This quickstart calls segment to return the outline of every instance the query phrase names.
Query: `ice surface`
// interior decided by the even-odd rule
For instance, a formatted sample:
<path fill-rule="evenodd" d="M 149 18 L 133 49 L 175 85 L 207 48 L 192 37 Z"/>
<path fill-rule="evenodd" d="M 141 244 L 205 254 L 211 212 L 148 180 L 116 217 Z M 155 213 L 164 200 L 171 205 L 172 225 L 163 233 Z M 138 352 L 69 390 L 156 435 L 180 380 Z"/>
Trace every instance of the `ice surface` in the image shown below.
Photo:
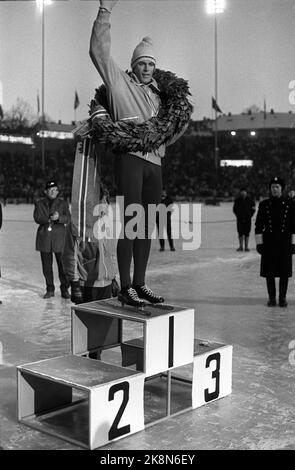
<path fill-rule="evenodd" d="M 171 252 L 166 241 L 166 251 L 160 253 L 158 241 L 153 239 L 147 279 L 148 285 L 165 297 L 166 302 L 195 308 L 195 337 L 233 345 L 233 391 L 232 395 L 202 408 L 171 419 L 163 423 L 110 445 L 109 449 L 284 449 L 294 449 L 295 421 L 294 387 L 295 367 L 290 361 L 290 342 L 295 339 L 295 297 L 294 278 L 290 279 L 287 309 L 266 307 L 266 293 L 265 280 L 259 276 L 260 257 L 256 252 L 252 226 L 250 242 L 250 252 L 236 252 L 238 241 L 234 216 L 231 203 L 224 203 L 219 206 L 202 206 L 201 248 L 193 251 L 182 251 L 182 240 L 175 240 L 176 252 Z M 32 218 L 33 205 L 9 205 L 3 208 L 4 221 L 0 236 L 0 262 L 2 274 L 0 281 L 0 298 L 3 303 L 0 308 L 0 446 L 7 449 L 68 449 L 76 447 L 17 424 L 15 412 L 16 388 L 15 365 L 27 363 L 70 353 L 70 312 L 71 302 L 60 298 L 57 270 L 55 265 L 56 296 L 48 300 L 42 298 L 45 288 L 41 267 L 40 256 L 35 250 L 35 238 L 37 227 Z"/>

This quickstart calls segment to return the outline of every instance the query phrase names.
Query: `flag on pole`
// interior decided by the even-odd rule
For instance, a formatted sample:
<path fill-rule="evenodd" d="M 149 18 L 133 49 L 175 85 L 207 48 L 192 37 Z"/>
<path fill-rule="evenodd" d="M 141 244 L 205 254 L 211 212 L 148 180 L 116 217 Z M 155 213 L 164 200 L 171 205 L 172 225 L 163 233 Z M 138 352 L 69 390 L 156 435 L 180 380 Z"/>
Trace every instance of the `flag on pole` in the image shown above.
<path fill-rule="evenodd" d="M 218 105 L 215 98 L 213 96 L 212 99 L 212 108 L 217 111 L 217 112 L 222 113 L 222 111 Z"/>
<path fill-rule="evenodd" d="M 39 117 L 40 111 L 40 102 L 39 95 L 39 91 L 38 89 L 37 96 L 37 113 Z"/>
<path fill-rule="evenodd" d="M 267 116 L 266 113 L 266 101 L 264 96 L 264 118 L 265 120 Z"/>
<path fill-rule="evenodd" d="M 80 104 L 80 103 L 77 91 L 75 90 L 74 106 L 74 110 L 78 109 L 77 108 Z"/>

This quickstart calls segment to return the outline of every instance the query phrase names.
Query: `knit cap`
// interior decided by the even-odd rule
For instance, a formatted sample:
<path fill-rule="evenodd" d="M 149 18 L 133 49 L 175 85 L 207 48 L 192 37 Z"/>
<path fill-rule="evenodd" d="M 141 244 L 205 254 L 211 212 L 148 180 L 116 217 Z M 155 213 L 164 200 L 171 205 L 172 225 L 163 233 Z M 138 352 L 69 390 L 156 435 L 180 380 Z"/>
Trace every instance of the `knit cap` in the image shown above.
<path fill-rule="evenodd" d="M 149 59 L 155 63 L 156 63 L 155 53 L 154 52 L 152 40 L 150 37 L 144 37 L 141 42 L 137 45 L 133 53 L 131 61 L 131 67 L 134 68 L 134 67 L 139 60 L 140 59 L 144 57 Z"/>

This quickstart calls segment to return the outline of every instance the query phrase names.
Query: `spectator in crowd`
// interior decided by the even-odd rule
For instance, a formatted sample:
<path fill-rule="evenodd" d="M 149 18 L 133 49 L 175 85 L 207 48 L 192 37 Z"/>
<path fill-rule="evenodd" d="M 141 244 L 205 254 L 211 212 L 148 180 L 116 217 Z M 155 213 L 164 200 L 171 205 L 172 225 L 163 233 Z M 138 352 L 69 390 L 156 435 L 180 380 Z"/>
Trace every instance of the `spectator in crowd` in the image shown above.
<path fill-rule="evenodd" d="M 167 193 L 165 189 L 162 192 L 161 200 L 161 204 L 162 204 L 166 207 L 165 211 L 158 210 L 156 216 L 156 220 L 159 237 L 160 251 L 164 251 L 165 249 L 164 229 L 166 226 L 167 236 L 171 252 L 172 251 L 175 251 L 174 242 L 172 236 L 171 218 L 173 210 L 173 201 L 171 197 Z"/>
<path fill-rule="evenodd" d="M 271 197 L 260 202 L 255 224 L 255 228 L 257 251 L 261 256 L 260 275 L 266 278 L 267 289 L 269 298 L 267 305 L 271 307 L 277 306 L 276 297 L 276 287 L 275 278 L 279 277 L 279 307 L 287 307 L 287 302 L 286 297 L 288 286 L 288 281 L 292 274 L 292 256 L 295 252 L 295 208 L 293 203 L 282 195 L 285 185 L 284 180 L 278 177 L 274 177 L 270 181 L 269 185 Z"/>
<path fill-rule="evenodd" d="M 249 197 L 245 188 L 241 188 L 239 196 L 235 199 L 233 207 L 233 211 L 236 217 L 237 221 L 237 229 L 239 241 L 239 246 L 236 251 L 243 251 L 244 248 L 246 252 L 250 250 L 248 246 L 249 242 L 249 236 L 251 229 L 251 219 L 255 212 L 255 202 Z"/>
<path fill-rule="evenodd" d="M 70 213 L 68 203 L 58 196 L 59 192 L 58 186 L 55 181 L 51 180 L 45 184 L 45 197 L 42 198 L 35 202 L 34 216 L 34 220 L 39 225 L 36 238 L 36 250 L 40 252 L 43 272 L 46 283 L 46 292 L 43 298 L 47 299 L 54 296 L 55 291 L 53 271 L 53 253 L 55 254 L 60 282 L 61 297 L 69 300 L 70 296 L 68 291 L 69 283 L 64 271 L 62 260 L 66 227 L 70 220 Z"/>

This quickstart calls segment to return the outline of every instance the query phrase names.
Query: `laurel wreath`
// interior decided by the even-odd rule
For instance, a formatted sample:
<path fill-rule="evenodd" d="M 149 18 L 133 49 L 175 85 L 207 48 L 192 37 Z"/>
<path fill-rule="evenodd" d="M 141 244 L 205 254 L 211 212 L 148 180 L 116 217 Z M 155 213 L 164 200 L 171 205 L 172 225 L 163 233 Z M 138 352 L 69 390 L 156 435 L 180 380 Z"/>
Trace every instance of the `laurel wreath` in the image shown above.
<path fill-rule="evenodd" d="M 105 120 L 96 120 L 93 124 L 91 131 L 91 135 L 95 142 L 105 144 L 111 147 L 114 152 L 127 153 L 140 151 L 144 153 L 153 151 L 159 148 L 161 145 L 166 144 L 176 135 L 182 132 L 189 122 L 191 115 L 193 111 L 193 107 L 188 98 L 191 95 L 187 81 L 178 77 L 172 72 L 155 69 L 154 76 L 160 91 L 161 106 L 157 115 L 142 123 L 136 123 L 132 121 L 119 121 L 115 122 L 109 117 Z M 97 90 L 94 98 L 89 105 L 91 115 L 98 103 L 108 109 L 105 85 L 100 86 Z"/>

